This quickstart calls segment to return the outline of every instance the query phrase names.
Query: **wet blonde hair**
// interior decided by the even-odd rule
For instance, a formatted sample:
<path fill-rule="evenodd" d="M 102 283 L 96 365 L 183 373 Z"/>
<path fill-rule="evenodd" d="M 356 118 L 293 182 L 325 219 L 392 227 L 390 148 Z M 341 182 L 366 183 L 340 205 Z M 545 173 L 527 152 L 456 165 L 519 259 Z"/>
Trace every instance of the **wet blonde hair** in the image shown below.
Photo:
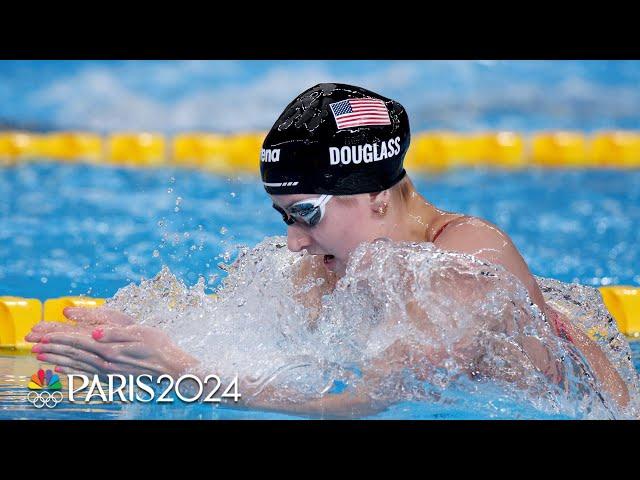
<path fill-rule="evenodd" d="M 391 195 L 392 203 L 399 205 L 404 205 L 408 204 L 415 189 L 408 175 L 406 175 L 403 179 L 389 189 Z M 356 201 L 353 195 L 335 195 L 337 200 L 344 205 L 353 205 Z"/>
<path fill-rule="evenodd" d="M 393 199 L 404 205 L 408 204 L 410 200 L 415 189 L 411 180 L 407 174 L 403 179 L 391 188 L 391 195 Z"/>

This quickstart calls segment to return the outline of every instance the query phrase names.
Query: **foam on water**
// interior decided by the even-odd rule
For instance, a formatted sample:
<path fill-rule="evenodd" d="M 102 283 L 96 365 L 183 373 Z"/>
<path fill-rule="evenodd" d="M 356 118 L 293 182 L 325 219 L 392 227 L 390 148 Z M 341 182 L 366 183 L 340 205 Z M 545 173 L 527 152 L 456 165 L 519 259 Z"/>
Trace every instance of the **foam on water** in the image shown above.
<path fill-rule="evenodd" d="M 237 260 L 230 266 L 215 299 L 206 295 L 204 277 L 194 287 L 185 286 L 165 267 L 155 278 L 122 288 L 107 305 L 133 316 L 139 323 L 164 329 L 181 348 L 200 359 L 207 370 L 225 377 L 237 374 L 255 385 L 255 399 L 271 394 L 295 403 L 346 390 L 365 392 L 374 407 L 420 401 L 449 410 L 461 398 L 482 398 L 475 408 L 487 408 L 478 417 L 520 418 L 532 416 L 531 411 L 572 418 L 638 418 L 638 376 L 632 365 L 629 345 L 618 332 L 596 289 L 538 278 L 546 299 L 588 332 L 597 332 L 596 339 L 628 384 L 633 401 L 623 410 L 599 388 L 588 364 L 573 346 L 555 335 L 537 307 L 530 300 L 524 287 L 502 268 L 465 255 L 439 250 L 431 243 L 395 243 L 383 240 L 360 246 L 351 256 L 346 275 L 337 282 L 334 290 L 323 295 L 318 305 L 303 304 L 302 298 L 311 291 L 323 288 L 323 279 L 296 286 L 294 278 L 308 255 L 287 251 L 285 237 L 268 237 L 253 249 L 241 248 Z M 544 373 L 534 366 L 531 352 L 558 360 Z"/>

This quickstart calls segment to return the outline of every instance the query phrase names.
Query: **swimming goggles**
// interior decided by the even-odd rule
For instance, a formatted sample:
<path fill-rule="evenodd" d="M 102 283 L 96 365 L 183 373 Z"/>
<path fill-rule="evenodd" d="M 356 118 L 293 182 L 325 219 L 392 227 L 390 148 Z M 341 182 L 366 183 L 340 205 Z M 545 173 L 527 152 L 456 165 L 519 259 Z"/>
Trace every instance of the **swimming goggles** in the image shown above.
<path fill-rule="evenodd" d="M 311 227 L 315 226 L 323 219 L 325 212 L 325 206 L 332 197 L 332 195 L 321 195 L 321 197 L 302 200 L 293 204 L 286 210 L 275 204 L 272 207 L 282 214 L 284 222 L 288 225 L 292 225 L 297 222 L 303 223 Z"/>

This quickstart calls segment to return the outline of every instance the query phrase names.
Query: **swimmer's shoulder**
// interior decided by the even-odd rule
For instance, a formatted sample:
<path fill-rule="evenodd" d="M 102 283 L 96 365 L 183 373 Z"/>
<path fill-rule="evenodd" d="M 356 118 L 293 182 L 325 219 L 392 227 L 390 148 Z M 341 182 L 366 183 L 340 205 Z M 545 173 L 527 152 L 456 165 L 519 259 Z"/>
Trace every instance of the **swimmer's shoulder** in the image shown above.
<path fill-rule="evenodd" d="M 512 243 L 507 234 L 494 224 L 484 219 L 470 215 L 458 214 L 446 214 L 437 220 L 430 228 L 430 240 L 438 247 L 444 249 L 452 249 L 457 250 L 468 246 L 473 247 L 500 248 L 511 247 Z"/>
<path fill-rule="evenodd" d="M 526 262 L 509 236 L 493 223 L 477 217 L 469 216 L 462 216 L 452 219 L 433 243 L 439 249 L 469 254 L 482 261 L 496 265 L 500 265 L 520 280 L 526 288 L 531 298 L 541 309 L 545 308 L 544 298 L 536 281 L 530 271 Z"/>

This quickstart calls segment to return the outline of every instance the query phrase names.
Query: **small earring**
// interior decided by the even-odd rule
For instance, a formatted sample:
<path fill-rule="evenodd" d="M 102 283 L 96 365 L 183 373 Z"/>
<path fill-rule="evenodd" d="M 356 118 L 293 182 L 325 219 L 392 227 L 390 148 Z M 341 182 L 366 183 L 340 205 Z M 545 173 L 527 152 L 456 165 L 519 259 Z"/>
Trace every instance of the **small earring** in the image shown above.
<path fill-rule="evenodd" d="M 379 206 L 378 211 L 378 212 L 380 215 L 384 215 L 386 213 L 388 205 L 385 201 L 384 203 Z"/>

